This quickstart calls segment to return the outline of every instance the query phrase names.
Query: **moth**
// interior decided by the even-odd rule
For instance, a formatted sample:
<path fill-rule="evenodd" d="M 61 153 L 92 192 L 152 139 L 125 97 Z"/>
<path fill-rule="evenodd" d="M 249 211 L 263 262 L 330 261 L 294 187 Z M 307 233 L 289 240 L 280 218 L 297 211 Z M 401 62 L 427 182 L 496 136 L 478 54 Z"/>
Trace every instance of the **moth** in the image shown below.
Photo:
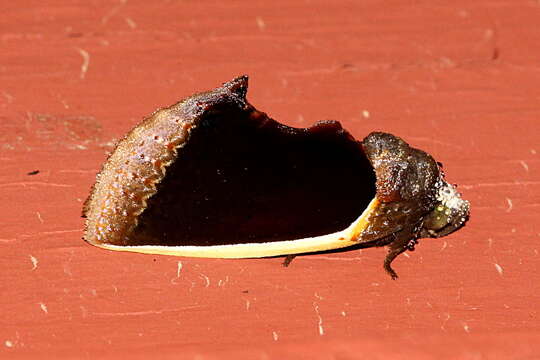
<path fill-rule="evenodd" d="M 389 246 L 383 267 L 393 279 L 398 278 L 390 263 L 404 251 L 412 251 L 420 238 L 440 238 L 462 227 L 469 217 L 470 205 L 445 178 L 441 165 L 425 152 L 411 147 L 399 137 L 384 132 L 373 132 L 359 142 L 336 121 L 321 121 L 308 128 L 294 128 L 281 124 L 255 108 L 246 99 L 248 76 L 240 76 L 213 90 L 193 95 L 169 107 L 158 110 L 144 120 L 121 139 L 99 172 L 83 209 L 85 220 L 84 240 L 93 245 L 110 250 L 195 257 L 232 258 L 253 258 L 286 255 L 285 265 L 297 254 L 317 252 L 352 247 Z"/>

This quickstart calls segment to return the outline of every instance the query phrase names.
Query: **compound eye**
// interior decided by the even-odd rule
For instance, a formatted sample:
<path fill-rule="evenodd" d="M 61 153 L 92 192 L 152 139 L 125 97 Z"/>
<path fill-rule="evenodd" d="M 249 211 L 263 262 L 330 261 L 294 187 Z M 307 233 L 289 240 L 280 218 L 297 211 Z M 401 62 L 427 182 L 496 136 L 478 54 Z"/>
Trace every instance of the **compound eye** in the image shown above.
<path fill-rule="evenodd" d="M 424 222 L 424 226 L 427 230 L 431 232 L 440 230 L 448 225 L 451 221 L 451 215 L 452 213 L 450 209 L 442 205 L 437 205 L 433 211 L 427 216 Z"/>

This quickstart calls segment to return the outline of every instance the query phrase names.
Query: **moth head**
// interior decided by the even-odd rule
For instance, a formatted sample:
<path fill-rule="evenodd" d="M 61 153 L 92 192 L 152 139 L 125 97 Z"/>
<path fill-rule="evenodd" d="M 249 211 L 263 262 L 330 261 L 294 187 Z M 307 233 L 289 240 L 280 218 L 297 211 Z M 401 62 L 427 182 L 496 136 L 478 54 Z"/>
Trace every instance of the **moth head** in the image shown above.
<path fill-rule="evenodd" d="M 454 186 L 443 181 L 442 186 L 438 188 L 437 197 L 437 201 L 434 207 L 424 219 L 422 231 L 422 237 L 440 237 L 445 236 L 461 228 L 469 218 L 470 205 L 468 201 L 462 199 Z"/>

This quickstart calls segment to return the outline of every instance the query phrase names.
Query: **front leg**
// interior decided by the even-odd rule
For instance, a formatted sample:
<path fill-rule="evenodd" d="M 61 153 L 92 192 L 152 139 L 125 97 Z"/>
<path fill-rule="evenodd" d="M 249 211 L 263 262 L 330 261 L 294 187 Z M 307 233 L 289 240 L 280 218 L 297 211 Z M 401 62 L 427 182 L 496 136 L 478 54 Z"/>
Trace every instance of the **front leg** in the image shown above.
<path fill-rule="evenodd" d="M 414 251 L 414 246 L 418 243 L 415 231 L 412 229 L 406 228 L 398 233 L 393 235 L 394 239 L 389 245 L 389 251 L 384 261 L 384 268 L 387 273 L 391 276 L 393 280 L 397 280 L 398 276 L 391 266 L 391 264 L 396 257 L 407 250 Z"/>
<path fill-rule="evenodd" d="M 389 251 L 384 261 L 384 268 L 386 272 L 390 275 L 393 280 L 396 280 L 398 277 L 397 273 L 395 272 L 391 266 L 392 261 L 399 255 L 408 249 L 407 248 L 407 247 L 398 246 L 394 246 L 394 243 L 389 246 Z"/>

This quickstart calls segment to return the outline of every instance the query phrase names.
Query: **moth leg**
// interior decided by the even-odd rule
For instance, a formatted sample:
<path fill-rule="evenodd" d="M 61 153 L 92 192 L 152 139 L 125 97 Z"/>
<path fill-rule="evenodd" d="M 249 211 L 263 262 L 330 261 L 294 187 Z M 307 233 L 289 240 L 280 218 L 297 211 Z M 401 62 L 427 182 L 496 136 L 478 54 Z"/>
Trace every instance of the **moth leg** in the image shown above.
<path fill-rule="evenodd" d="M 398 277 L 397 273 L 392 269 L 391 264 L 396 257 L 407 250 L 413 251 L 417 241 L 412 235 L 410 231 L 403 231 L 397 234 L 393 234 L 394 241 L 389 244 L 389 251 L 384 261 L 384 268 L 387 273 L 391 276 L 393 280 L 396 280 Z"/>
<path fill-rule="evenodd" d="M 406 247 L 395 247 L 391 246 L 387 255 L 384 261 L 384 268 L 386 272 L 390 275 L 393 280 L 396 280 L 398 277 L 397 273 L 395 272 L 391 266 L 392 261 L 399 255 L 404 252 L 408 248 Z"/>
<path fill-rule="evenodd" d="M 284 267 L 288 267 L 292 261 L 296 256 L 297 255 L 290 254 L 286 256 L 282 264 Z"/>

